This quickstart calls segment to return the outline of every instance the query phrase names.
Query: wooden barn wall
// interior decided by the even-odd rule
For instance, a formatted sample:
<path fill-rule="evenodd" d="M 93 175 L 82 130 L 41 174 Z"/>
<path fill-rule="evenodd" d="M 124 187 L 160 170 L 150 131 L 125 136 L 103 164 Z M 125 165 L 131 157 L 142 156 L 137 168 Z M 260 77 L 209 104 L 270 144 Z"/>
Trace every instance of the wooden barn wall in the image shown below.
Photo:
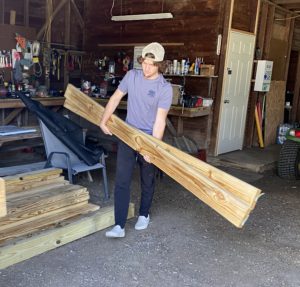
<path fill-rule="evenodd" d="M 28 27 L 36 29 L 37 34 L 46 22 L 46 12 L 47 0 L 0 0 L 0 23 L 5 24 L 9 24 L 10 20 L 10 11 L 12 10 L 16 11 L 16 17 L 15 26 L 21 26 Z M 84 13 L 84 0 L 75 0 L 73 1 L 66 1 L 66 3 L 54 18 L 51 27 L 51 43 L 58 43 L 60 47 L 65 48 L 61 45 L 65 43 L 66 31 L 66 26 L 70 24 L 70 43 L 72 49 L 82 49 L 83 37 L 84 37 L 83 32 L 77 21 L 73 6 L 71 2 L 74 2 L 82 16 Z M 67 23 L 68 19 L 66 15 L 67 10 L 65 5 L 70 5 L 71 8 L 70 23 Z M 62 0 L 52 0 L 53 7 L 53 11 L 55 11 L 56 7 L 60 4 Z M 46 41 L 46 36 L 43 32 L 39 40 Z"/>
<path fill-rule="evenodd" d="M 228 1 L 220 0 L 211 0 L 207 1 L 189 0 L 144 1 L 138 0 L 115 1 L 115 5 L 112 10 L 112 15 L 137 14 L 167 12 L 171 12 L 175 18 L 169 19 L 150 21 L 141 21 L 115 22 L 111 21 L 111 15 L 112 1 L 88 0 L 85 4 L 85 50 L 87 51 L 88 57 L 84 65 L 84 71 L 86 75 L 91 77 L 93 81 L 101 80 L 99 73 L 93 63 L 96 58 L 102 58 L 105 56 L 115 59 L 121 51 L 133 58 L 133 46 L 127 47 L 121 45 L 128 43 L 147 43 L 155 41 L 163 43 L 180 43 L 184 45 L 165 45 L 166 54 L 165 58 L 171 60 L 189 58 L 191 62 L 197 57 L 203 57 L 206 64 L 215 64 L 215 74 L 219 75 L 219 67 L 220 57 L 216 53 L 218 35 L 224 33 L 223 23 L 224 19 L 224 7 Z M 189 120 L 185 118 L 184 129 L 184 133 L 195 139 L 201 148 L 208 148 L 202 144 L 206 141 L 207 133 L 203 131 L 209 120 L 209 116 Z M 186 78 L 186 93 L 193 95 L 199 95 L 207 97 L 208 87 L 208 79 L 195 78 Z M 218 79 L 214 79 L 211 96 L 215 99 L 217 94 L 216 90 Z M 178 84 L 182 84 L 182 79 L 178 78 L 173 78 L 172 82 Z M 103 44 L 112 44 L 112 46 L 103 47 Z"/>
<path fill-rule="evenodd" d="M 234 29 L 241 30 L 246 32 L 255 33 L 255 22 L 258 5 L 258 1 L 239 0 L 235 0 L 233 5 L 232 18 L 230 23 L 231 6 L 231 2 L 227 1 L 224 7 L 223 11 L 224 15 L 223 20 L 223 27 L 224 27 L 222 48 L 220 60 L 219 75 L 218 84 L 216 90 L 216 95 L 215 104 L 214 108 L 215 112 L 212 119 L 212 126 L 210 142 L 210 153 L 213 154 L 215 149 L 217 134 L 217 130 L 219 118 L 219 112 L 221 104 L 221 96 L 222 90 L 223 74 L 226 56 L 226 52 L 227 34 L 229 29 Z M 248 139 L 250 134 L 247 133 L 249 129 L 249 123 L 252 123 L 255 115 L 251 113 L 251 117 L 247 120 L 246 125 L 246 132 L 245 139 L 249 140 Z M 248 110 L 254 108 L 249 105 Z M 252 96 L 250 93 L 250 100 Z"/>
<path fill-rule="evenodd" d="M 189 0 L 145 1 L 137 0 L 115 1 L 115 5 L 112 11 L 112 15 L 154 13 L 165 12 L 171 12 L 175 19 L 170 19 L 143 21 L 112 22 L 110 13 L 113 1 L 93 0 L 86 1 L 85 25 L 85 49 L 91 51 L 100 51 L 104 54 L 110 52 L 118 52 L 118 47 L 112 51 L 111 46 L 106 49 L 96 46 L 100 44 L 135 43 L 147 43 L 155 41 L 165 43 L 183 43 L 185 46 L 166 46 L 166 59 L 179 59 L 189 57 L 192 61 L 196 57 L 203 57 L 207 63 L 218 64 L 218 58 L 216 55 L 217 35 L 221 32 L 220 21 L 220 15 L 223 1 L 219 0 L 200 1 L 196 0 Z"/>
<path fill-rule="evenodd" d="M 111 21 L 111 10 L 113 1 L 93 0 L 89 0 L 85 2 L 86 7 L 85 14 L 85 50 L 95 53 L 95 57 L 102 57 L 107 56 L 115 58 L 118 52 L 124 52 L 132 58 L 133 54 L 133 47 L 102 47 L 97 45 L 101 44 L 147 43 L 155 41 L 163 43 L 180 43 L 184 46 L 165 46 L 166 52 L 166 59 L 178 59 L 189 58 L 192 62 L 197 57 L 203 57 L 205 63 L 216 65 L 216 73 L 218 73 L 219 58 L 216 54 L 217 40 L 218 34 L 222 34 L 222 18 L 222 9 L 224 4 L 224 0 L 211 0 L 207 1 L 189 0 L 144 1 L 138 0 L 115 1 L 115 5 L 112 11 L 112 15 L 153 13 L 164 12 L 171 12 L 175 19 L 170 19 L 143 21 L 115 22 Z M 200 93 L 207 84 L 201 80 L 199 81 L 189 81 L 186 87 L 190 93 Z M 91 65 L 88 72 L 96 71 Z"/>
<path fill-rule="evenodd" d="M 289 90 L 293 92 L 293 100 L 292 104 L 293 108 L 292 113 L 292 120 L 300 122 L 300 22 L 299 17 L 295 22 L 294 33 L 292 45 L 292 49 L 293 57 L 290 62 L 290 63 L 293 67 L 291 73 L 289 73 L 289 79 L 288 77 L 289 83 L 289 87 L 288 85 Z"/>
<path fill-rule="evenodd" d="M 292 46 L 292 50 L 300 51 L 300 20 L 296 20 L 295 22 L 294 33 Z"/>
<path fill-rule="evenodd" d="M 268 2 L 261 2 L 260 14 L 257 39 L 256 48 L 257 46 L 256 56 L 256 60 L 269 60 L 273 61 L 273 69 L 271 86 L 279 82 L 281 83 L 281 89 L 272 94 L 272 98 L 281 106 L 278 108 L 274 108 L 272 104 L 266 105 L 265 117 L 269 117 L 265 119 L 264 134 L 266 138 L 266 145 L 275 144 L 275 134 L 274 132 L 277 128 L 278 124 L 283 122 L 283 116 L 285 97 L 285 85 L 287 81 L 290 54 L 292 45 L 294 26 L 294 19 L 279 20 L 279 19 L 290 18 L 291 15 L 273 5 Z M 264 94 L 252 90 L 250 94 L 249 103 L 246 126 L 245 145 L 246 146 L 258 145 L 257 138 L 254 115 L 255 107 L 257 101 L 264 102 Z M 255 78 L 255 70 L 253 75 Z M 268 97 L 268 92 L 265 96 Z"/>
<path fill-rule="evenodd" d="M 257 5 L 258 5 L 257 1 L 241 0 L 235 0 L 234 3 L 232 19 L 232 23 L 231 28 L 236 29 L 244 31 L 253 33 L 255 28 L 255 21 L 256 17 L 255 17 L 257 10 Z"/>
<path fill-rule="evenodd" d="M 264 137 L 264 141 L 265 147 L 276 143 L 277 129 L 279 124 L 283 123 L 284 115 L 285 92 L 286 86 L 286 81 L 272 81 L 272 85 L 271 85 L 270 90 L 266 95 L 266 111 L 265 118 Z"/>

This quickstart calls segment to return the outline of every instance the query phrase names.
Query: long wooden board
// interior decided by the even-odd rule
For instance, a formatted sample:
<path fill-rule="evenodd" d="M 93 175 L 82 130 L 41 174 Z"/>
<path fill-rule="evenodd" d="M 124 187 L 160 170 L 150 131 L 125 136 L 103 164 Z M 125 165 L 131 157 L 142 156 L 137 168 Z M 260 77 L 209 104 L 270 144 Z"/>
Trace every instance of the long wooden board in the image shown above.
<path fill-rule="evenodd" d="M 23 235 L 26 235 L 51 225 L 54 225 L 66 219 L 71 218 L 77 216 L 81 214 L 85 214 L 99 209 L 99 205 L 90 204 L 86 201 L 84 202 L 80 202 L 71 206 L 66 207 L 59 210 L 59 209 L 49 213 L 49 216 L 40 218 L 39 217 L 33 221 L 27 222 L 19 226 L 13 226 L 4 230 L 0 232 L 0 244 L 9 239 L 17 238 Z"/>
<path fill-rule="evenodd" d="M 22 191 L 26 189 L 34 187 L 34 185 L 38 186 L 39 185 L 44 185 L 46 181 L 51 180 L 49 181 L 54 181 L 56 178 L 58 181 L 64 179 L 60 176 L 62 172 L 62 170 L 61 169 L 51 168 L 47 168 L 49 169 L 44 169 L 36 171 L 19 174 L 12 176 L 8 176 L 4 177 L 6 188 L 6 193 Z"/>
<path fill-rule="evenodd" d="M 39 232 L 34 234 L 30 237 L 16 240 L 11 240 L 4 245 L 0 246 L 0 269 L 3 269 L 16 263 L 20 262 L 58 247 L 106 228 L 114 224 L 114 211 L 113 207 L 104 207 L 90 215 L 84 216 L 75 220 L 74 219 L 70 222 L 65 222 L 65 225 Z M 128 219 L 134 217 L 134 205 L 130 203 L 128 214 Z"/>
<path fill-rule="evenodd" d="M 113 134 L 141 154 L 150 156 L 152 163 L 162 170 L 204 202 L 236 226 L 241 228 L 247 219 L 251 211 L 255 206 L 257 200 L 260 195 L 261 190 L 199 160 L 165 143 L 130 126 L 113 114 L 108 122 L 108 126 Z M 101 118 L 104 111 L 103 107 L 73 86 L 69 84 L 65 93 L 65 101 L 64 106 L 68 109 L 96 125 L 100 124 Z"/>
<path fill-rule="evenodd" d="M 7 212 L 6 203 L 6 195 L 5 182 L 1 177 L 0 179 L 0 218 L 6 216 Z"/>

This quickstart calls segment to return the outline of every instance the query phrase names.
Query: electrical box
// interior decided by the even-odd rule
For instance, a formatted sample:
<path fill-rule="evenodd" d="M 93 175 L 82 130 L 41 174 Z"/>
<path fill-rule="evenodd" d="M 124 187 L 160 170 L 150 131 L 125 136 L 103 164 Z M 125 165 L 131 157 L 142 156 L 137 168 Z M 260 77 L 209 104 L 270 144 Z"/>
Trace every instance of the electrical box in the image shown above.
<path fill-rule="evenodd" d="M 255 82 L 254 91 L 264 92 L 268 92 L 270 88 L 271 78 L 272 75 L 273 61 L 262 60 L 258 60 L 257 62 L 256 77 Z"/>

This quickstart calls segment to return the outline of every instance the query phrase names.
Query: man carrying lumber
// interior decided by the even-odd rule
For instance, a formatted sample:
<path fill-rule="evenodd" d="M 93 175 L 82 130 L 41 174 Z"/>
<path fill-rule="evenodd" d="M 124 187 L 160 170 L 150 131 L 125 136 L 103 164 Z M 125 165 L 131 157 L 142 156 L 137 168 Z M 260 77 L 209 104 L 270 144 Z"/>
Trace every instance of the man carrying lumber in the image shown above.
<path fill-rule="evenodd" d="M 138 60 L 142 66 L 142 70 L 133 69 L 128 72 L 123 79 L 115 92 L 111 97 L 106 107 L 100 123 L 100 127 L 105 134 L 113 135 L 106 124 L 109 119 L 117 107 L 124 95 L 128 94 L 127 111 L 126 122 L 130 125 L 161 140 L 163 136 L 166 124 L 166 117 L 172 101 L 172 89 L 171 84 L 166 81 L 162 75 L 165 67 L 164 56 L 165 52 L 163 46 L 158 43 L 154 42 L 146 46 L 142 51 L 142 55 Z M 118 147 L 117 162 L 116 179 L 114 195 L 115 215 L 115 225 L 110 231 L 106 232 L 106 237 L 117 238 L 125 236 L 125 226 L 130 200 L 130 186 L 134 167 L 136 162 L 139 164 L 141 181 L 141 200 L 138 220 L 135 226 L 135 230 L 142 230 L 147 228 L 150 220 L 149 211 L 151 205 L 154 192 L 155 167 L 148 156 L 142 156 L 120 140 Z"/>

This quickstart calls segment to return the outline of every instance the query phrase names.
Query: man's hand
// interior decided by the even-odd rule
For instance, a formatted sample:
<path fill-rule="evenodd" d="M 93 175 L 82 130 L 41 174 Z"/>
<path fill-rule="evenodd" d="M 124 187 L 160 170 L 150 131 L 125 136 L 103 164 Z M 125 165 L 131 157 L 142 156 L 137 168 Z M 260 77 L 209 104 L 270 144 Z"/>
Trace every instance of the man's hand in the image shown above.
<path fill-rule="evenodd" d="M 125 94 L 121 91 L 118 88 L 110 98 L 106 106 L 99 125 L 104 134 L 111 135 L 112 135 L 112 133 L 107 126 L 107 122 L 115 110 L 122 98 Z"/>
<path fill-rule="evenodd" d="M 112 134 L 108 127 L 107 127 L 106 123 L 101 122 L 100 125 L 99 125 L 104 134 L 111 135 L 112 137 Z"/>
<path fill-rule="evenodd" d="M 151 159 L 150 158 L 148 155 L 144 155 L 143 157 L 146 162 L 151 163 Z"/>

